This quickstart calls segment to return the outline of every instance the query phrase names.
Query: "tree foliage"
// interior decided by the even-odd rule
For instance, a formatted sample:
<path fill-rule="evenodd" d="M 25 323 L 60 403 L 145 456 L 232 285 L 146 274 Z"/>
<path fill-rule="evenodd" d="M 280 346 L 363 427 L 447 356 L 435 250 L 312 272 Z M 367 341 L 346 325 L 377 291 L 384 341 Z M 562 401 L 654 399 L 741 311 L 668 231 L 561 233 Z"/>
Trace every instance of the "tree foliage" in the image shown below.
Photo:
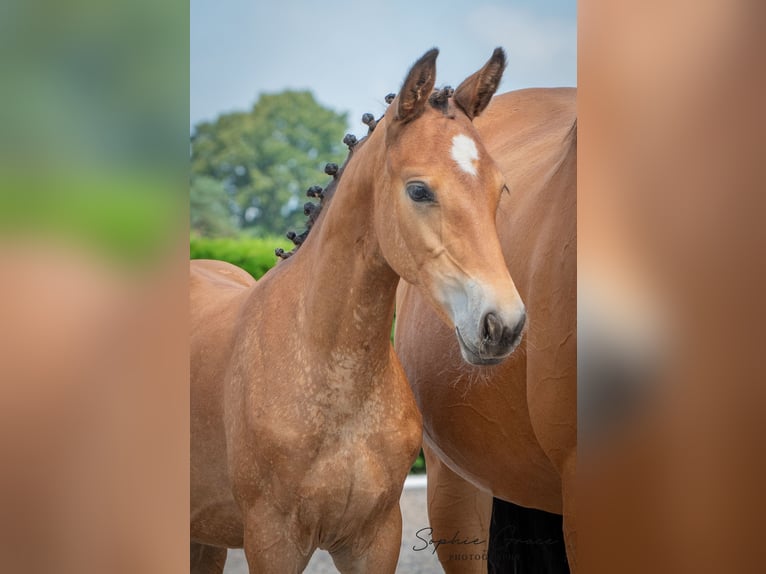
<path fill-rule="evenodd" d="M 229 205 L 230 201 L 223 183 L 208 176 L 193 176 L 191 181 L 190 194 L 190 206 L 191 228 L 202 235 L 214 237 L 233 235 L 236 231 L 237 225 L 231 213 Z"/>
<path fill-rule="evenodd" d="M 304 224 L 303 207 L 306 188 L 323 180 L 322 168 L 326 162 L 342 163 L 346 153 L 341 140 L 347 128 L 347 115 L 321 106 L 310 91 L 290 91 L 262 95 L 249 112 L 234 112 L 221 115 L 213 122 L 205 122 L 196 126 L 191 145 L 192 201 L 191 207 L 192 229 L 208 236 L 227 232 L 226 219 L 220 213 L 227 210 L 229 223 L 255 234 L 282 234 L 289 228 L 301 229 Z"/>

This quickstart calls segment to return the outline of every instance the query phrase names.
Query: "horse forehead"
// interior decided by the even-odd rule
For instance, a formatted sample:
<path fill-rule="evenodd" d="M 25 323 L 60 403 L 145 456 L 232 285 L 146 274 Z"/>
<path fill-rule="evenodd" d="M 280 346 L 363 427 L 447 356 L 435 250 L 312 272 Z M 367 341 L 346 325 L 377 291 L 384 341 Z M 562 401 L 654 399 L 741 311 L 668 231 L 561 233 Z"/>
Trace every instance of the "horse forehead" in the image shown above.
<path fill-rule="evenodd" d="M 459 133 L 452 136 L 451 143 L 450 154 L 461 170 L 473 176 L 477 176 L 477 166 L 480 155 L 476 142 L 471 136 L 463 133 Z"/>
<path fill-rule="evenodd" d="M 478 134 L 455 126 L 440 124 L 432 129 L 423 130 L 412 139 L 408 141 L 408 145 L 400 149 L 405 157 L 418 157 L 429 162 L 439 164 L 446 161 L 457 167 L 463 172 L 473 175 L 477 175 L 482 161 L 486 158 L 486 153 L 481 144 Z"/>
<path fill-rule="evenodd" d="M 396 150 L 396 156 L 406 164 L 412 163 L 431 166 L 431 168 L 440 170 L 445 176 L 447 172 L 459 173 L 463 181 L 474 180 L 478 183 L 492 173 L 491 158 L 482 144 L 479 134 L 469 125 L 463 125 L 451 118 L 440 117 L 431 123 L 425 122 L 418 129 L 407 133 Z"/>

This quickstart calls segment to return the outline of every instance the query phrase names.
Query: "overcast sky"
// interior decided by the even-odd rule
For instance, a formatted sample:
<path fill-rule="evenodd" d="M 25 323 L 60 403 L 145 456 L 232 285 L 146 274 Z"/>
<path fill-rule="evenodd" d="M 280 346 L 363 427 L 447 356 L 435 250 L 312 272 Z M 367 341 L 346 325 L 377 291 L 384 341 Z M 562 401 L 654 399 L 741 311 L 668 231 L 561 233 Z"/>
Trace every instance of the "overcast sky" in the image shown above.
<path fill-rule="evenodd" d="M 574 0 L 447 0 L 426 2 L 415 0 L 323 0 L 191 0 L 190 93 L 191 125 L 214 118 L 222 112 L 249 109 L 261 93 L 309 87 L 321 103 L 339 111 L 349 111 L 350 130 L 360 136 L 367 131 L 359 119 L 367 110 L 378 116 L 385 110 L 384 95 L 398 90 L 410 65 L 429 48 L 436 46 L 441 50 L 437 63 L 437 85 L 456 85 L 483 65 L 497 45 L 504 47 L 508 55 L 508 65 L 499 92 L 531 86 L 576 86 L 576 4 Z"/>

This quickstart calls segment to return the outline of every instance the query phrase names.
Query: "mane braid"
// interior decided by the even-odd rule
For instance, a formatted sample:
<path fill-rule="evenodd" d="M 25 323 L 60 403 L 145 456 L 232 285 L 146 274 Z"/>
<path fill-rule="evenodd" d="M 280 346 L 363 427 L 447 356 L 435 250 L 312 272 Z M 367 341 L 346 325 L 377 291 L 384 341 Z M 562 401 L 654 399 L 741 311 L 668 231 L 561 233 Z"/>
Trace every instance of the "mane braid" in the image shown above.
<path fill-rule="evenodd" d="M 449 110 L 449 101 L 454 93 L 454 89 L 449 86 L 445 86 L 433 91 L 428 100 L 429 104 L 436 109 L 447 115 Z"/>

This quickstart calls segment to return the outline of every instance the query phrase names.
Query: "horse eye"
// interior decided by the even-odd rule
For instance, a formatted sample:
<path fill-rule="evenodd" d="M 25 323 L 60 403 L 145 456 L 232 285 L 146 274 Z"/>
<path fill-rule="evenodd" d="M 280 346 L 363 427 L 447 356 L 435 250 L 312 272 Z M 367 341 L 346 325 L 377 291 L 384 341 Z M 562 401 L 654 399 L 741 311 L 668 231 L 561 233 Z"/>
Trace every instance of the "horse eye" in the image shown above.
<path fill-rule="evenodd" d="M 434 202 L 435 198 L 433 193 L 425 184 L 418 182 L 412 183 L 407 186 L 407 193 L 412 200 L 416 202 Z"/>

